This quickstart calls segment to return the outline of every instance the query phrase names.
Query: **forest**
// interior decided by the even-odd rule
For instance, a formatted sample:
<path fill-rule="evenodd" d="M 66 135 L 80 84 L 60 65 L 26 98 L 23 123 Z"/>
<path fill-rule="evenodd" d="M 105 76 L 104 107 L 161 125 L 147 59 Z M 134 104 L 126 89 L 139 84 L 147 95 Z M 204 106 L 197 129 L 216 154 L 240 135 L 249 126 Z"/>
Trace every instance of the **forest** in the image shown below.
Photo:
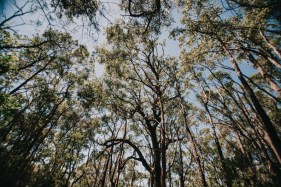
<path fill-rule="evenodd" d="M 281 187 L 281 0 L 75 0 L 0 0 L 0 186 L 7 187 L 269 187 Z"/>

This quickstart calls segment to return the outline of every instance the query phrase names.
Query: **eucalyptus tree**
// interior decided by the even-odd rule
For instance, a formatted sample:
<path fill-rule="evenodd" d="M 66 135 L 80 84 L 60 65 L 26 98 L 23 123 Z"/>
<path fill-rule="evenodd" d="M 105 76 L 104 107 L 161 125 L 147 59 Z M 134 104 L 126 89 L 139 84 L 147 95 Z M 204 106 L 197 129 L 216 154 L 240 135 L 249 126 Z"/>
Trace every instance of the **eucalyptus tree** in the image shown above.
<path fill-rule="evenodd" d="M 266 139 L 280 164 L 280 139 L 277 128 L 278 124 L 270 116 L 263 105 L 263 101 L 259 99 L 255 90 L 258 88 L 254 82 L 249 83 L 244 72 L 239 65 L 240 62 L 250 62 L 255 64 L 253 68 L 257 68 L 259 75 L 263 77 L 265 82 L 269 85 L 272 90 L 277 91 L 272 95 L 278 95 L 279 90 L 278 85 L 280 71 L 278 68 L 279 59 L 278 55 L 278 44 L 271 44 L 277 50 L 269 49 L 269 43 L 264 42 L 268 36 L 262 37 L 262 31 L 260 35 L 253 34 L 261 31 L 255 26 L 259 27 L 271 35 L 271 41 L 279 37 L 278 31 L 280 26 L 276 23 L 276 30 L 272 29 L 268 20 L 267 8 L 257 13 L 255 19 L 250 19 L 251 13 L 241 10 L 238 15 L 226 14 L 229 10 L 224 8 L 220 3 L 209 1 L 199 1 L 199 3 L 188 1 L 183 8 L 183 18 L 182 23 L 186 26 L 180 30 L 182 46 L 191 47 L 183 53 L 182 58 L 184 64 L 197 63 L 203 63 L 209 66 L 215 66 L 228 67 L 227 62 L 229 62 L 236 74 L 241 84 L 253 106 L 253 110 L 262 122 Z M 265 49 L 271 53 L 264 56 L 257 56 L 251 52 Z M 260 63 L 266 63 L 265 66 L 271 66 L 276 74 L 269 74 Z M 276 50 L 277 54 L 273 54 L 275 60 L 271 61 L 269 59 Z M 271 93 L 267 86 L 263 86 L 264 90 Z M 245 47 L 243 46 L 253 46 L 254 49 Z M 248 55 L 245 59 L 244 55 Z M 276 62 L 274 66 L 273 61 Z"/>
<path fill-rule="evenodd" d="M 85 117 L 91 118 L 91 111 L 87 110 L 90 106 L 79 106 L 79 102 L 75 99 L 79 83 L 84 85 L 84 79 L 88 79 L 87 70 L 79 75 L 74 73 L 80 72 L 82 65 L 85 71 L 88 53 L 85 47 L 72 40 L 69 34 L 60 33 L 50 29 L 45 32 L 42 37 L 36 36 L 32 38 L 24 37 L 16 33 L 10 25 L 12 19 L 41 10 L 51 28 L 55 27 L 53 13 L 61 18 L 65 15 L 70 21 L 82 16 L 87 19 L 98 29 L 97 13 L 103 14 L 100 2 L 96 1 L 87 2 L 75 1 L 53 1 L 27 1 L 21 8 L 14 4 L 18 9 L 11 17 L 7 17 L 0 23 L 1 29 L 1 150 L 1 162 L 3 166 L 1 173 L 4 183 L 19 186 L 27 184 L 40 186 L 41 185 L 74 185 L 88 173 L 87 165 L 95 166 L 94 164 L 82 163 L 85 155 L 83 146 L 87 143 L 92 144 L 84 129 Z M 107 158 L 110 169 L 105 168 L 105 172 L 115 173 L 116 169 L 119 176 L 122 166 L 121 153 L 116 157 L 111 151 Z M 130 11 L 140 7 L 129 1 Z M 113 173 L 109 178 L 112 185 L 117 182 Z M 25 6 L 30 5 L 34 6 L 28 11 L 24 12 Z M 98 184 L 105 184 L 106 174 Z M 95 157 L 88 156 L 90 161 L 94 161 Z M 160 12 L 159 6 L 153 15 Z M 94 150 L 88 149 L 89 153 L 93 154 Z M 164 173 L 161 181 L 165 180 Z M 18 180 L 12 180 L 13 176 Z M 148 22 L 151 22 L 151 15 Z M 114 137 L 115 132 L 111 132 Z M 115 147 L 124 147 L 120 145 Z"/>
<path fill-rule="evenodd" d="M 273 0 L 265 1 L 226 0 L 222 1 L 146 1 L 120 0 L 116 5 L 125 15 L 106 29 L 107 42 L 94 50 L 95 61 L 104 64 L 105 70 L 104 76 L 98 79 L 92 73 L 94 68 L 87 49 L 71 38 L 70 34 L 61 32 L 55 30 L 58 19 L 72 23 L 78 20 L 87 20 L 88 28 L 94 27 L 94 33 L 101 28 L 101 20 L 107 19 L 111 12 L 104 1 L 28 0 L 9 17 L 4 17 L 0 24 L 0 172 L 2 181 L 11 186 L 154 186 L 253 186 L 280 185 L 280 59 L 280 15 L 278 7 L 281 3 Z M 173 9 L 179 5 L 183 9 L 182 27 L 171 34 L 178 34 L 182 49 L 180 61 L 175 57 L 166 56 L 165 46 L 160 40 L 162 31 L 169 28 L 173 20 Z M 32 37 L 22 36 L 15 31 L 11 24 L 14 19 L 40 10 L 48 24 L 48 29 L 41 35 L 37 34 Z M 247 63 L 255 75 L 250 75 L 244 68 Z"/>
<path fill-rule="evenodd" d="M 42 37 L 36 36 L 30 39 L 17 37 L 18 40 L 14 40 L 13 36 L 4 31 L 8 37 L 3 38 L 1 54 L 3 58 L 2 64 L 5 68 L 1 73 L 1 95 L 4 99 L 1 100 L 1 150 L 1 163 L 3 167 L 1 169 L 1 178 L 9 185 L 24 185 L 29 179 L 24 171 L 27 170 L 32 173 L 37 164 L 44 166 L 44 162 L 47 156 L 43 154 L 45 148 L 50 146 L 52 138 L 61 127 L 59 124 L 62 123 L 62 118 L 66 117 L 73 108 L 79 109 L 74 100 L 75 92 L 79 83 L 88 78 L 84 71 L 79 76 L 74 73 L 80 71 L 78 65 L 82 63 L 87 67 L 89 53 L 84 46 L 78 45 L 77 41 L 73 41 L 69 34 L 61 33 L 53 30 L 49 30 L 44 33 Z M 67 123 L 75 123 L 73 118 L 68 118 Z M 68 149 L 63 149 L 64 152 L 68 152 Z M 70 126 L 68 130 L 73 131 Z M 75 143 L 79 146 L 78 142 Z"/>
<path fill-rule="evenodd" d="M 134 160 L 143 165 L 141 170 L 147 176 L 149 186 L 166 186 L 169 167 L 172 167 L 173 158 L 176 153 L 171 147 L 176 146 L 177 142 L 181 141 L 186 136 L 180 132 L 180 136 L 175 135 L 179 128 L 179 123 L 177 123 L 178 113 L 177 100 L 178 94 L 175 85 L 176 80 L 175 75 L 179 72 L 178 65 L 175 59 L 166 57 L 162 52 L 163 46 L 157 42 L 153 35 L 145 34 L 144 36 L 139 29 L 134 27 L 129 26 L 122 29 L 119 23 L 107 29 L 107 39 L 110 45 L 107 47 L 99 47 L 96 51 L 98 61 L 105 64 L 104 87 L 104 92 L 108 94 L 105 107 L 108 112 L 118 116 L 119 120 L 116 128 L 120 128 L 126 124 L 127 135 L 119 135 L 116 137 L 110 137 L 102 143 L 108 148 L 121 144 L 126 145 L 123 167 L 126 167 L 126 162 Z"/>
<path fill-rule="evenodd" d="M 216 147 L 216 152 L 211 152 L 210 158 L 214 157 L 212 162 L 212 166 L 216 166 L 219 162 L 219 168 L 222 168 L 221 176 L 229 180 L 233 181 L 232 184 L 249 185 L 278 185 L 279 181 L 280 166 L 276 160 L 264 136 L 264 131 L 262 126 L 262 122 L 256 115 L 252 105 L 247 98 L 245 91 L 241 85 L 233 79 L 229 73 L 202 65 L 206 71 L 210 73 L 208 77 L 201 74 L 199 66 L 202 72 L 202 66 L 198 65 L 194 72 L 195 80 L 197 80 L 201 88 L 197 91 L 202 113 L 198 119 L 204 123 L 209 125 L 203 129 L 205 134 L 209 134 L 215 143 L 211 148 Z M 212 168 L 208 167 L 207 172 L 214 172 Z M 216 159 L 215 154 L 220 159 Z M 263 174 L 268 172 L 268 176 Z M 205 151 L 210 154 L 208 150 Z"/>

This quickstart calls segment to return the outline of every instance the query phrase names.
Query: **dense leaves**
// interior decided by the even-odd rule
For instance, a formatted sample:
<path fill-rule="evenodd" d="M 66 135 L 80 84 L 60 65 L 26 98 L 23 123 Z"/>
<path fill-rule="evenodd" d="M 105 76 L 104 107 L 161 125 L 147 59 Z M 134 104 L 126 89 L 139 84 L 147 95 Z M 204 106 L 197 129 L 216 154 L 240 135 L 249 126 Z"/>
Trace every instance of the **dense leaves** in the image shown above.
<path fill-rule="evenodd" d="M 272 0 L 264 1 L 231 0 L 219 1 L 202 0 L 198 1 L 164 1 L 122 0 L 112 4 L 113 9 L 107 9 L 111 2 L 97 1 L 69 1 L 65 0 L 37 1 L 30 0 L 22 4 L 14 4 L 15 13 L 8 16 L 4 15 L 0 22 L 0 177 L 2 186 L 113 186 L 155 186 L 159 187 L 172 186 L 281 186 L 281 180 L 280 99 L 281 93 L 280 71 L 281 65 L 280 33 L 280 2 Z M 101 30 L 107 38 L 101 42 L 95 43 L 94 49 L 89 49 L 73 38 L 78 38 L 58 22 L 54 24 L 59 18 L 62 22 L 66 18 L 69 24 L 88 21 L 87 27 L 95 26 L 94 32 Z M 45 31 L 24 36 L 12 22 L 29 14 L 33 15 L 42 12 L 48 25 Z M 176 57 L 177 51 L 168 51 L 165 41 L 169 44 L 171 39 L 165 37 L 167 33 L 180 44 L 180 55 Z M 110 15 L 117 10 L 123 11 L 103 28 L 100 21 L 111 20 Z M 95 76 L 95 63 L 101 64 L 104 68 L 102 76 Z M 181 12 L 181 23 L 177 23 L 177 28 L 171 22 L 179 16 L 176 9 Z"/>

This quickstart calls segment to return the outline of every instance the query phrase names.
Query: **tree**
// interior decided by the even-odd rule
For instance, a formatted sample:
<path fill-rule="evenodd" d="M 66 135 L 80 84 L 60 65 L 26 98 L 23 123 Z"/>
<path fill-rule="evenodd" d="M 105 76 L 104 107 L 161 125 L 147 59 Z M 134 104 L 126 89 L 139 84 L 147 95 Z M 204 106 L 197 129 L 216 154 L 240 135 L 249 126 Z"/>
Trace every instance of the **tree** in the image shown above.
<path fill-rule="evenodd" d="M 279 1 L 270 0 L 264 1 L 229 0 L 225 1 L 162 1 L 124 0 L 111 3 L 103 1 L 29 0 L 21 3 L 13 1 L 14 13 L 2 17 L 0 25 L 0 173 L 2 184 L 9 186 L 69 186 L 74 187 L 89 186 L 155 186 L 159 187 L 172 186 L 281 186 L 280 139 L 280 24 Z M 77 27 L 96 34 L 105 32 L 106 39 L 103 44 L 96 42 L 94 50 L 90 50 L 72 37 L 78 38 Z M 30 23 L 25 19 L 28 14 L 33 15 L 41 14 L 36 21 L 37 26 L 47 26 L 45 31 L 24 37 L 16 26 L 18 19 L 20 24 Z M 165 43 L 166 32 L 170 32 L 181 46 L 180 56 L 175 55 Z M 94 73 L 96 63 L 103 63 L 104 71 L 102 76 L 97 77 Z M 175 23 L 180 28 L 174 28 L 173 18 L 177 18 L 178 14 L 182 14 L 182 23 Z M 111 24 L 102 23 L 105 19 Z"/>

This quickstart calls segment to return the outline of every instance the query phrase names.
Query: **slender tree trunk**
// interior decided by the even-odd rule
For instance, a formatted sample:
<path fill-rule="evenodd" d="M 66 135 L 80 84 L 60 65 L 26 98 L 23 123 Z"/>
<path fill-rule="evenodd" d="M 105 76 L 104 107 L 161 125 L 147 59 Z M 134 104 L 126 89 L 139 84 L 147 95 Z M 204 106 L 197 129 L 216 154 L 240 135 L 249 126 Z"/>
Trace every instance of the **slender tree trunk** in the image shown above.
<path fill-rule="evenodd" d="M 106 175 L 108 171 L 107 172 L 109 164 L 111 156 L 112 155 L 108 155 L 108 158 L 107 158 L 105 166 L 104 166 L 102 178 L 100 182 L 100 185 L 98 186 L 104 187 L 105 185 L 106 179 Z M 112 154 L 113 149 L 113 145 L 111 148 L 110 154 Z"/>
<path fill-rule="evenodd" d="M 207 103 L 203 102 L 204 104 L 205 110 L 207 111 L 210 124 L 211 124 L 212 133 L 214 137 L 216 146 L 218 151 L 219 156 L 222 166 L 224 174 L 225 181 L 223 182 L 225 183 L 227 187 L 232 187 L 232 182 L 230 174 L 226 165 L 225 159 L 223 154 L 219 140 L 217 136 L 216 131 L 211 114 L 207 105 Z"/>
<path fill-rule="evenodd" d="M 191 140 L 192 145 L 194 153 L 194 156 L 199 168 L 200 175 L 201 177 L 202 183 L 204 187 L 208 187 L 208 186 L 204 172 L 204 171 L 199 154 L 199 152 L 197 146 L 196 140 L 195 140 L 191 131 L 188 125 L 187 115 L 185 111 L 185 109 L 182 103 L 182 99 L 181 99 L 180 103 L 184 119 L 184 122 L 186 130 Z"/>
<path fill-rule="evenodd" d="M 161 94 L 159 98 L 160 100 L 160 104 L 161 122 L 161 154 L 162 158 L 161 163 L 162 167 L 161 170 L 161 187 L 166 187 L 166 174 L 167 176 L 166 169 L 166 129 L 164 116 L 164 112 L 162 96 Z"/>
<path fill-rule="evenodd" d="M 20 89 L 31 80 L 41 72 L 46 69 L 46 67 L 55 59 L 54 57 L 50 59 L 44 66 L 31 76 L 22 83 L 17 87 L 10 92 L 9 94 L 11 95 L 18 91 Z"/>
<path fill-rule="evenodd" d="M 277 56 L 281 59 L 281 53 L 275 46 L 271 44 L 267 38 L 261 30 L 259 30 L 259 32 L 265 43 L 274 51 Z"/>
<path fill-rule="evenodd" d="M 213 136 L 215 140 L 215 142 L 218 152 L 220 160 L 222 165 L 224 178 L 224 183 L 225 183 L 227 187 L 231 187 L 232 185 L 232 181 L 230 177 L 230 173 L 229 173 L 226 165 L 225 160 L 221 147 L 219 140 L 217 136 L 215 127 L 213 121 L 213 117 L 212 119 L 211 113 L 208 107 L 209 96 L 207 94 L 204 87 L 202 87 L 204 93 L 206 98 L 205 97 L 206 101 L 204 101 L 201 97 L 201 100 L 208 115 L 209 122 L 211 126 Z M 194 72 L 194 75 L 198 82 L 199 84 L 200 80 L 196 74 L 195 70 Z M 207 84 L 205 81 L 204 83 L 207 85 Z"/>
<path fill-rule="evenodd" d="M 184 173 L 183 164 L 184 166 L 183 159 L 183 152 L 181 146 L 181 141 L 179 144 L 179 150 L 180 164 L 180 171 L 179 176 L 180 176 L 179 180 L 180 182 L 179 187 L 183 187 L 185 186 L 184 182 L 185 184 L 184 180 L 185 182 L 184 177 Z"/>
<path fill-rule="evenodd" d="M 276 130 L 269 117 L 263 108 L 260 104 L 252 89 L 243 76 L 243 75 L 237 63 L 232 56 L 225 46 L 223 42 L 221 41 L 222 46 L 231 63 L 237 74 L 238 78 L 241 82 L 243 86 L 250 98 L 255 108 L 257 113 L 260 117 L 268 134 L 269 138 L 268 140 L 270 145 L 272 148 L 280 164 L 281 162 L 281 142 L 279 138 Z"/>
<path fill-rule="evenodd" d="M 250 52 L 246 51 L 245 51 L 249 58 L 249 59 L 257 69 L 260 74 L 261 75 L 263 79 L 265 79 L 268 84 L 270 85 L 271 89 L 272 89 L 277 93 L 279 98 L 281 98 L 281 90 L 280 88 L 271 78 L 265 71 L 263 67 L 261 66 Z"/>

